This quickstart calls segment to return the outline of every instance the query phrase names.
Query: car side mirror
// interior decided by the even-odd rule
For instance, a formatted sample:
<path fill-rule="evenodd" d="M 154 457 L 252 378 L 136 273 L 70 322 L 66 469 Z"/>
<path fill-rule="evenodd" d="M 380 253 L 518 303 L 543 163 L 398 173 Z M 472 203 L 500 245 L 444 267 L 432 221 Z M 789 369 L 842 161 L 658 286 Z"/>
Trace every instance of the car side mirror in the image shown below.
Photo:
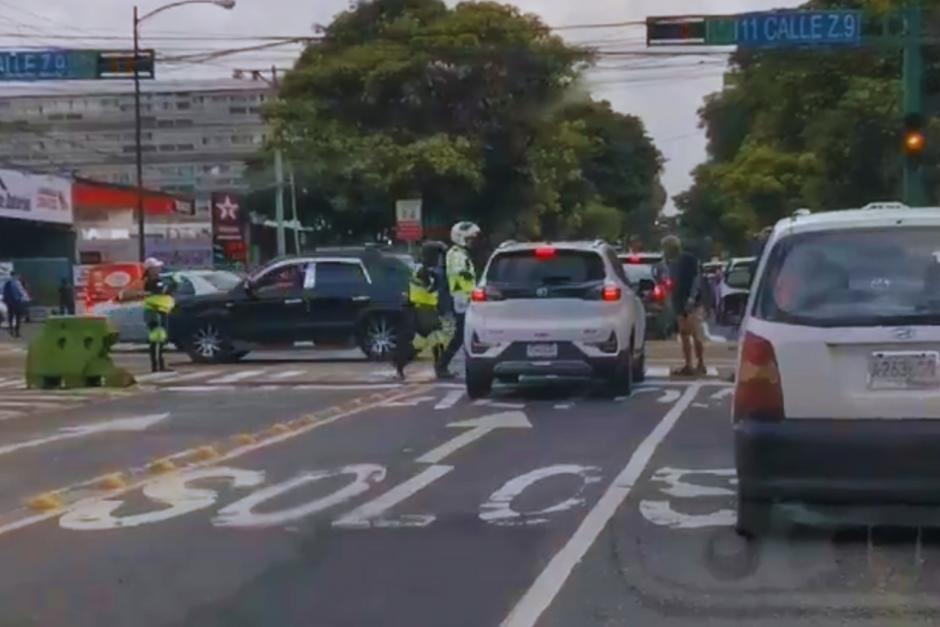
<path fill-rule="evenodd" d="M 253 284 L 249 279 L 245 279 L 241 285 L 241 287 L 245 294 L 250 297 L 254 297 L 255 293 L 255 289 Z"/>

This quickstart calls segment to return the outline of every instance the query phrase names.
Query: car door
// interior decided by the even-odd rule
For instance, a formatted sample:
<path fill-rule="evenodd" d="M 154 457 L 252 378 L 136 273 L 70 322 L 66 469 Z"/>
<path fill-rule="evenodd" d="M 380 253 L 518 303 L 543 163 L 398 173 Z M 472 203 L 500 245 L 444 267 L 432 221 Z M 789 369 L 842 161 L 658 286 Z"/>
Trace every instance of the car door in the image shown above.
<path fill-rule="evenodd" d="M 345 340 L 354 330 L 363 313 L 372 303 L 371 277 L 359 259 L 319 259 L 314 264 L 313 281 L 307 292 L 308 312 L 314 334 L 320 341 L 331 342 Z"/>
<path fill-rule="evenodd" d="M 307 313 L 304 295 L 304 280 L 309 260 L 292 260 L 272 266 L 261 275 L 253 279 L 246 294 L 229 305 L 232 310 L 232 339 L 264 344 L 288 344 L 306 339 L 307 323 Z"/>

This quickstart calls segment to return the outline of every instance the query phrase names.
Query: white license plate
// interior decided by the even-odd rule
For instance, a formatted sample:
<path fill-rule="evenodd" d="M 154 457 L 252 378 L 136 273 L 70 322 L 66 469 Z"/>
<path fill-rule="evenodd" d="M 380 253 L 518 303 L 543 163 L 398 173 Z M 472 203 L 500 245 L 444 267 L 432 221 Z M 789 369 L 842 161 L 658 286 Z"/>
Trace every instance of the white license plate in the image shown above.
<path fill-rule="evenodd" d="M 550 343 L 548 344 L 531 344 L 527 346 L 527 357 L 533 359 L 537 359 L 556 358 L 558 354 L 558 344 Z"/>
<path fill-rule="evenodd" d="M 869 387 L 873 389 L 895 389 L 940 387 L 940 353 L 933 351 L 926 352 L 885 352 L 873 353 L 869 360 Z"/>

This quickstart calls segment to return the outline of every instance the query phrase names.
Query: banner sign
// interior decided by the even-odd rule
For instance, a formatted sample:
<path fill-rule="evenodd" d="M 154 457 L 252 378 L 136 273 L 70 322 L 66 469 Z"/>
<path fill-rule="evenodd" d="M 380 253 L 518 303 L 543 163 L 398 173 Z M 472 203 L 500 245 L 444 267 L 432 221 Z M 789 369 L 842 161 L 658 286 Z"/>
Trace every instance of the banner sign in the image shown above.
<path fill-rule="evenodd" d="M 19 171 L 0 169 L 0 218 L 10 218 L 64 224 L 73 224 L 72 195 L 72 183 L 69 179 L 45 175 L 32 174 Z"/>
<path fill-rule="evenodd" d="M 421 240 L 423 236 L 422 215 L 422 199 L 406 199 L 396 201 L 396 238 L 402 241 L 417 241 Z"/>
<path fill-rule="evenodd" d="M 247 247 L 245 239 L 244 224 L 239 197 L 233 194 L 216 192 L 212 194 L 211 202 L 212 208 L 212 240 L 214 256 L 214 261 L 218 263 L 235 262 L 247 262 Z"/>

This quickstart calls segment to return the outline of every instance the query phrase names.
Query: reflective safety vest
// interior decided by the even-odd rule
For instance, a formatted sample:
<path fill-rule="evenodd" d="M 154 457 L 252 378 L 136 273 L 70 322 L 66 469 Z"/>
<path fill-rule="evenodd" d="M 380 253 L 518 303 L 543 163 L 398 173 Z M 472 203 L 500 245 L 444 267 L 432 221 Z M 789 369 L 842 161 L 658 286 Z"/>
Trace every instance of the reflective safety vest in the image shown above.
<path fill-rule="evenodd" d="M 433 279 L 426 281 L 422 280 L 419 274 L 423 268 L 418 268 L 412 274 L 409 284 L 409 302 L 417 307 L 424 307 L 436 309 L 438 305 L 439 299 L 437 292 L 432 290 L 433 284 Z"/>
<path fill-rule="evenodd" d="M 454 302 L 454 313 L 462 314 L 466 312 L 469 306 L 471 294 L 476 285 L 476 278 L 475 271 L 472 261 L 464 248 L 456 245 L 448 250 L 446 257 L 446 268 L 449 288 Z"/>
<path fill-rule="evenodd" d="M 160 294 L 156 295 L 151 295 L 145 298 L 144 303 L 144 308 L 164 314 L 169 314 L 175 306 L 175 299 L 171 296 L 167 294 Z"/>

